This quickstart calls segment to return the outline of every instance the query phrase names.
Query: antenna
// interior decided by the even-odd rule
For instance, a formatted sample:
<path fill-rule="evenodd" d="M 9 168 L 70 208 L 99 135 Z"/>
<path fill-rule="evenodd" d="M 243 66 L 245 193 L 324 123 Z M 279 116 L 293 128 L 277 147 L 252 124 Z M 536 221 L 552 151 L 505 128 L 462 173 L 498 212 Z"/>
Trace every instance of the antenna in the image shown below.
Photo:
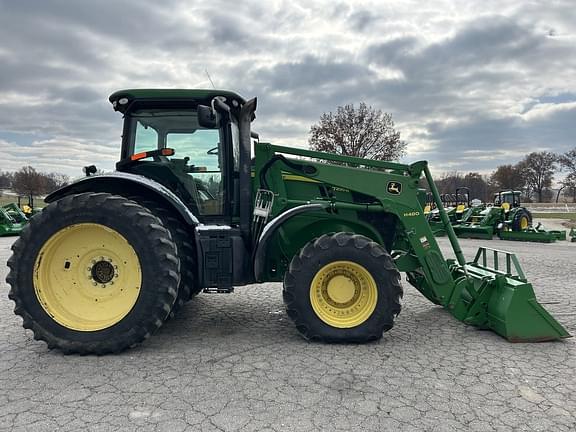
<path fill-rule="evenodd" d="M 216 88 L 207 69 L 205 69 L 205 72 L 211 84 L 214 89 Z"/>

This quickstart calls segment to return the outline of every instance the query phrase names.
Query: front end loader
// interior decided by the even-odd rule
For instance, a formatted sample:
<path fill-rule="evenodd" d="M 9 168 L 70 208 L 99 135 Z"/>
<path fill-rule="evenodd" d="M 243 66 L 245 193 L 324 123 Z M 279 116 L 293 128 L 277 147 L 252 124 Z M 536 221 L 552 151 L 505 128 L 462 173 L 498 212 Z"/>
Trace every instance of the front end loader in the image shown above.
<path fill-rule="evenodd" d="M 370 160 L 261 143 L 251 128 L 257 100 L 246 100 L 235 93 L 216 90 L 140 90 L 117 91 L 109 98 L 114 108 L 124 116 L 122 146 L 115 173 L 97 175 L 87 166 L 86 177 L 47 196 L 45 209 L 30 220 L 14 247 L 7 279 L 17 315 L 22 316 L 24 327 L 32 329 L 35 338 L 67 353 L 100 354 L 118 352 L 145 340 L 198 293 L 231 294 L 234 288 L 257 282 L 282 282 L 286 311 L 303 337 L 311 341 L 363 343 L 379 339 L 392 327 L 401 307 L 400 271 L 405 273 L 407 281 L 433 303 L 442 306 L 463 323 L 492 330 L 512 342 L 550 341 L 570 337 L 567 331 L 540 305 L 514 254 L 481 248 L 473 261 L 466 261 L 425 161 L 405 164 Z M 427 184 L 456 259 L 445 259 L 424 214 L 425 192 L 418 187 L 422 177 Z"/>
<path fill-rule="evenodd" d="M 266 175 L 278 181 L 267 180 L 279 197 L 278 201 L 302 205 L 306 202 L 324 205 L 324 211 L 343 217 L 346 210 L 354 210 L 365 220 L 388 221 L 388 226 L 378 232 L 369 234 L 388 248 L 399 271 L 407 273 L 407 281 L 434 303 L 443 306 L 457 319 L 469 325 L 492 330 L 514 343 L 560 339 L 570 335 L 537 301 L 532 286 L 527 280 L 515 255 L 510 253 L 482 248 L 471 262 L 466 262 L 449 218 L 444 210 L 442 201 L 435 186 L 426 162 L 405 165 L 339 156 L 298 149 L 266 145 L 256 149 L 257 168 L 276 158 L 275 152 L 334 162 L 339 165 L 310 162 L 299 167 L 279 163 L 275 173 L 271 167 Z M 354 191 L 361 191 L 365 196 L 374 197 L 360 203 L 348 202 L 344 194 L 339 201 L 335 198 L 299 201 L 284 195 L 280 179 L 283 171 L 315 179 L 343 191 L 349 191 L 353 200 Z M 456 257 L 456 261 L 444 259 L 423 213 L 423 204 L 419 199 L 418 183 L 421 177 L 425 177 Z M 284 233 L 286 237 L 296 236 L 295 231 Z M 393 236 L 383 237 L 393 229 Z M 371 223 L 372 230 L 377 227 L 377 223 Z M 347 162 L 351 167 L 341 165 Z M 260 178 L 265 178 L 261 171 Z"/>

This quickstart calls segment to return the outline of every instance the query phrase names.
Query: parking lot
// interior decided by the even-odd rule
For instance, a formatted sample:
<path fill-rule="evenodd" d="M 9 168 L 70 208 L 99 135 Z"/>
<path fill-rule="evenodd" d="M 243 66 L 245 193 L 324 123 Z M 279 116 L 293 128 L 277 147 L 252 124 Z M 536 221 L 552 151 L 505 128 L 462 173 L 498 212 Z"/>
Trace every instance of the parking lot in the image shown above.
<path fill-rule="evenodd" d="M 31 431 L 197 430 L 208 431 L 390 431 L 511 430 L 571 431 L 576 428 L 576 340 L 570 339 L 555 343 L 511 344 L 495 334 L 464 326 L 404 282 L 403 310 L 394 327 L 380 342 L 364 345 L 328 345 L 304 342 L 284 313 L 280 284 L 268 284 L 239 288 L 231 295 L 201 295 L 189 303 L 179 316 L 141 346 L 121 354 L 102 357 L 63 356 L 59 351 L 48 351 L 44 343 L 33 340 L 30 332 L 21 328 L 21 319 L 12 313 L 13 304 L 7 297 L 6 264 L 14 238 L 0 238 L 0 430 Z M 555 244 L 462 240 L 462 248 L 469 259 L 480 244 L 516 252 L 541 302 L 571 333 L 576 335 L 576 243 L 560 242 Z M 447 239 L 439 239 L 444 250 L 449 250 Z"/>

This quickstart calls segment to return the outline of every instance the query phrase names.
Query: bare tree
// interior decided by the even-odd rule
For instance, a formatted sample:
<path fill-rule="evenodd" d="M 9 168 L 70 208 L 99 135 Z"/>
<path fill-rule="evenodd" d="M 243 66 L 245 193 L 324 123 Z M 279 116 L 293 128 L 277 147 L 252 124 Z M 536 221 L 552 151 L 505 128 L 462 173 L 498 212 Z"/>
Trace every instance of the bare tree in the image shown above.
<path fill-rule="evenodd" d="M 498 190 L 523 190 L 526 181 L 518 165 L 499 165 L 490 177 L 490 182 L 493 187 Z"/>
<path fill-rule="evenodd" d="M 561 181 L 562 187 L 567 189 L 572 196 L 573 201 L 576 202 L 576 147 L 560 156 L 558 160 L 562 170 L 567 172 L 566 177 Z"/>
<path fill-rule="evenodd" d="M 31 166 L 26 166 L 15 172 L 12 186 L 15 192 L 22 195 L 39 195 L 43 193 L 45 189 L 46 181 L 45 177 Z"/>
<path fill-rule="evenodd" d="M 478 198 L 483 201 L 488 200 L 490 192 L 490 188 L 486 178 L 479 173 L 475 172 L 469 172 L 464 176 L 462 186 L 468 187 L 469 191 L 470 199 Z"/>
<path fill-rule="evenodd" d="M 377 160 L 397 160 L 405 153 L 406 143 L 400 139 L 400 133 L 394 129 L 394 124 L 391 114 L 376 110 L 362 102 L 357 109 L 351 104 L 338 107 L 336 113 L 325 113 L 321 115 L 319 123 L 312 126 L 310 132 L 309 145 L 314 150 Z"/>
<path fill-rule="evenodd" d="M 6 189 L 11 187 L 12 186 L 13 178 L 13 174 L 9 172 L 0 172 L 0 189 Z"/>
<path fill-rule="evenodd" d="M 446 172 L 441 175 L 439 179 L 435 181 L 436 186 L 440 194 L 446 194 L 455 193 L 456 188 L 463 186 L 463 177 L 457 170 L 452 172 Z"/>
<path fill-rule="evenodd" d="M 476 198 L 484 201 L 490 198 L 490 194 L 492 190 L 489 185 L 486 178 L 479 173 L 474 172 L 470 172 L 463 175 L 456 171 L 445 173 L 435 182 L 436 186 L 440 194 L 455 194 L 458 187 L 465 187 L 469 189 L 469 194 L 471 200 Z"/>
<path fill-rule="evenodd" d="M 43 174 L 45 177 L 45 188 L 44 193 L 49 193 L 62 187 L 69 183 L 69 177 L 66 175 L 58 173 L 50 173 L 48 174 Z"/>
<path fill-rule="evenodd" d="M 544 151 L 542 152 L 533 152 L 526 156 L 523 160 L 519 162 L 518 167 L 529 191 L 529 195 L 531 191 L 536 194 L 539 202 L 543 202 L 546 190 L 551 187 L 554 174 L 556 169 L 556 165 L 558 158 L 554 153 Z"/>
<path fill-rule="evenodd" d="M 67 175 L 56 173 L 44 173 L 36 171 L 32 166 L 25 166 L 18 171 L 12 174 L 12 187 L 14 191 L 21 195 L 30 195 L 35 196 L 49 193 L 69 183 L 69 178 Z"/>

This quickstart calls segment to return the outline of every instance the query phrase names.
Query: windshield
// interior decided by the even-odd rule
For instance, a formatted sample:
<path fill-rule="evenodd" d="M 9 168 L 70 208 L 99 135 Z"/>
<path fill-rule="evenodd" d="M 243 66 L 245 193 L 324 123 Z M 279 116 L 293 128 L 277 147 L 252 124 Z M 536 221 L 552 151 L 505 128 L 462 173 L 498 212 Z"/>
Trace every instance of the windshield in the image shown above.
<path fill-rule="evenodd" d="M 192 195 L 197 203 L 201 214 L 212 215 L 223 214 L 223 183 L 222 179 L 223 161 L 223 152 L 221 146 L 222 138 L 220 129 L 208 129 L 199 125 L 196 110 L 157 110 L 135 111 L 131 116 L 131 137 L 130 141 L 132 154 L 164 148 L 171 148 L 175 151 L 173 156 L 163 158 L 170 161 L 186 187 Z"/>
<path fill-rule="evenodd" d="M 131 115 L 133 140 L 133 153 L 164 148 L 173 148 L 175 152 L 174 158 L 181 159 L 188 156 L 191 163 L 197 166 L 203 166 L 217 168 L 218 158 L 213 157 L 218 151 L 220 141 L 220 130 L 203 128 L 198 123 L 196 111 L 192 110 L 181 111 L 159 110 L 152 111 L 137 111 Z M 212 150 L 211 154 L 207 153 Z"/>

